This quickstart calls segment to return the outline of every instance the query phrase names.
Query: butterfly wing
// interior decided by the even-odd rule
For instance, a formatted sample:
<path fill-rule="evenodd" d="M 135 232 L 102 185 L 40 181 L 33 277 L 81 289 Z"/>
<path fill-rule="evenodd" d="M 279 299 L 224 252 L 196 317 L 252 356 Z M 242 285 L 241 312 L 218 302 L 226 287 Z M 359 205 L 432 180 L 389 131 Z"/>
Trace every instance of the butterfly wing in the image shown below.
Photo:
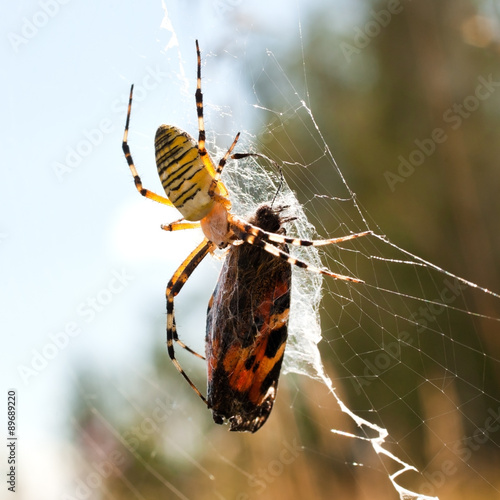
<path fill-rule="evenodd" d="M 287 338 L 287 329 L 290 303 L 291 273 L 290 264 L 249 243 L 230 247 L 209 305 L 207 314 L 206 355 L 208 367 L 208 381 L 207 402 L 213 413 L 214 422 L 222 424 L 226 418 L 230 424 L 230 431 L 257 431 L 266 421 L 273 406 Z M 263 205 L 249 222 L 269 232 L 283 233 L 280 210 Z M 278 245 L 283 251 L 288 251 L 286 245 Z"/>

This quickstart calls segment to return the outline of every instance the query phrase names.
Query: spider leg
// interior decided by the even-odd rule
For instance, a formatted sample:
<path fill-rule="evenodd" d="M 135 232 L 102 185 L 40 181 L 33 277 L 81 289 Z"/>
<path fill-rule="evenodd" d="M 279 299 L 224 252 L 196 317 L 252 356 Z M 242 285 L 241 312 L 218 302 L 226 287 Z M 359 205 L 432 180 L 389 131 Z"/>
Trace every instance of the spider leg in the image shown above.
<path fill-rule="evenodd" d="M 172 231 L 183 230 L 188 229 L 199 228 L 201 225 L 199 221 L 186 221 L 185 219 L 181 219 L 177 221 L 175 221 L 167 225 L 161 225 L 161 229 L 167 231 Z"/>
<path fill-rule="evenodd" d="M 206 399 L 197 388 L 184 371 L 175 357 L 173 341 L 176 341 L 179 345 L 200 358 L 205 360 L 205 358 L 188 347 L 178 339 L 175 321 L 174 310 L 174 297 L 178 294 L 189 277 L 205 256 L 215 248 L 214 244 L 205 238 L 190 254 L 184 261 L 174 274 L 168 284 L 166 289 L 167 311 L 167 345 L 168 353 L 174 365 L 201 399 L 206 403 Z"/>
<path fill-rule="evenodd" d="M 276 162 L 265 155 L 258 153 L 236 153 L 232 155 L 231 154 L 231 158 L 236 160 L 243 159 L 249 157 L 256 157 L 261 158 L 276 166 L 278 166 L 278 168 L 280 168 L 276 163 Z"/>
<path fill-rule="evenodd" d="M 260 228 L 240 219 L 233 215 L 231 215 L 231 224 L 237 227 L 239 231 L 245 234 L 251 234 L 256 240 L 260 240 L 282 244 L 286 243 L 296 246 L 323 246 L 333 244 L 337 244 L 354 239 L 372 234 L 372 231 L 367 231 L 330 239 L 314 240 L 307 240 L 291 237 L 287 237 L 277 234 L 265 231 Z"/>
<path fill-rule="evenodd" d="M 231 204 L 227 198 L 228 192 L 225 186 L 220 180 L 220 175 L 228 157 L 237 143 L 239 132 L 237 135 L 230 148 L 217 167 L 215 168 L 206 149 L 206 136 L 203 112 L 203 95 L 201 89 L 201 56 L 198 41 L 196 39 L 197 63 L 197 88 L 195 93 L 195 97 L 198 119 L 199 136 L 198 139 L 198 149 L 201 160 L 208 171 L 213 173 L 213 178 L 209 190 L 209 195 L 214 197 L 215 201 L 224 205 L 229 211 Z"/>
<path fill-rule="evenodd" d="M 273 233 L 269 233 L 254 225 L 244 221 L 238 218 L 233 215 L 229 214 L 230 225 L 236 228 L 239 233 L 242 240 L 251 245 L 255 245 L 263 249 L 267 252 L 275 256 L 285 260 L 292 265 L 306 269 L 315 273 L 324 274 L 333 278 L 345 281 L 352 281 L 356 283 L 363 283 L 363 280 L 340 274 L 333 273 L 330 271 L 316 267 L 292 256 L 268 242 L 271 241 L 278 243 L 287 243 L 297 246 L 318 246 L 334 244 L 371 234 L 371 230 L 363 233 L 352 234 L 338 238 L 333 238 L 329 240 L 302 240 L 298 238 L 290 238 Z"/>
<path fill-rule="evenodd" d="M 314 244 L 316 242 L 294 238 L 289 238 L 276 234 L 264 231 L 258 227 L 243 221 L 230 214 L 230 225 L 236 228 L 241 240 L 250 245 L 258 246 L 270 254 L 285 260 L 290 264 L 320 274 L 324 274 L 333 278 L 345 281 L 352 281 L 356 283 L 363 283 L 363 280 L 340 274 L 333 273 L 325 269 L 321 269 L 294 257 L 268 242 L 269 241 L 274 241 L 267 237 L 271 237 L 279 243 L 288 243 L 305 246 Z M 366 235 L 363 232 L 345 237 L 342 241 Z M 325 245 L 333 243 L 333 240 L 315 240 L 321 244 Z"/>
<path fill-rule="evenodd" d="M 288 262 L 288 263 L 315 273 L 322 274 L 341 280 L 359 283 L 363 283 L 363 280 L 330 272 L 329 270 L 321 269 L 311 265 L 301 260 L 294 257 L 262 239 L 257 239 L 253 234 L 245 234 L 241 237 L 246 243 L 257 246 L 269 253 Z"/>
<path fill-rule="evenodd" d="M 273 205 L 276 197 L 280 190 L 284 181 L 283 173 L 282 171 L 282 167 L 273 160 L 265 155 L 258 153 L 236 153 L 232 155 L 231 154 L 231 158 L 237 160 L 243 159 L 249 157 L 254 157 L 261 158 L 273 165 L 280 174 L 280 183 L 273 199 L 271 205 Z"/>
<path fill-rule="evenodd" d="M 222 173 L 222 171 L 226 163 L 229 156 L 235 147 L 240 136 L 240 132 L 238 132 L 233 142 L 227 151 L 224 156 L 219 162 L 216 169 L 216 176 L 214 180 L 218 181 Z M 232 158 L 236 155 L 232 155 L 231 158 Z"/>
<path fill-rule="evenodd" d="M 122 145 L 122 149 L 130 169 L 134 178 L 135 185 L 140 194 L 145 197 L 153 200 L 159 203 L 169 206 L 174 206 L 172 202 L 168 198 L 159 195 L 147 189 L 143 188 L 142 183 L 134 164 L 128 143 L 128 134 L 132 104 L 133 88 L 133 84 L 131 87 L 126 122 Z"/>
<path fill-rule="evenodd" d="M 195 94 L 196 105 L 197 109 L 198 121 L 199 134 L 198 145 L 200 156 L 203 158 L 207 153 L 205 146 L 206 135 L 205 132 L 203 112 L 203 95 L 201 89 L 201 56 L 199 47 L 198 40 L 196 40 L 197 62 L 197 88 Z"/>
<path fill-rule="evenodd" d="M 238 132 L 233 142 L 227 151 L 224 156 L 219 162 L 216 168 L 214 177 L 211 183 L 209 190 L 209 195 L 213 197 L 217 186 L 221 184 L 220 179 L 223 169 L 226 163 L 229 156 L 236 145 L 240 135 L 240 133 Z M 224 204 L 225 199 L 222 203 Z M 230 206 L 227 207 L 229 210 Z M 215 200 L 220 202 L 220 200 Z"/>

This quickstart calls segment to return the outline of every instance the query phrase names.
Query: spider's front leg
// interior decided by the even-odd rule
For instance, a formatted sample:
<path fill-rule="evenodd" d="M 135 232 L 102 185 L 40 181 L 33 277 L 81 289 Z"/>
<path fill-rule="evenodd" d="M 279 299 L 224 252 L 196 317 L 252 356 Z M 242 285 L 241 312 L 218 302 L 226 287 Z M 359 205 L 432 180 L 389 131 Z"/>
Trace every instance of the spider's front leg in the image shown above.
<path fill-rule="evenodd" d="M 326 269 L 320 269 L 292 256 L 286 252 L 280 249 L 270 242 L 281 244 L 289 243 L 298 246 L 322 246 L 341 242 L 371 234 L 371 231 L 346 236 L 329 240 L 305 240 L 287 237 L 282 235 L 268 232 L 243 220 L 232 214 L 228 214 L 228 219 L 230 226 L 239 239 L 242 239 L 246 244 L 254 245 L 275 256 L 286 261 L 290 264 L 307 270 L 312 272 L 329 276 L 339 280 L 361 283 L 364 281 L 357 278 L 334 273 Z"/>
<path fill-rule="evenodd" d="M 230 207 L 230 201 L 226 198 L 227 194 L 227 190 L 220 180 L 223 169 L 226 163 L 229 156 L 233 150 L 236 145 L 240 135 L 239 131 L 233 142 L 227 151 L 224 156 L 219 162 L 215 170 L 215 174 L 213 178 L 208 192 L 211 197 L 217 202 L 223 204 L 229 211 Z M 225 194 L 222 195 L 217 195 L 216 192 L 217 190 Z"/>
<path fill-rule="evenodd" d="M 171 232 L 172 231 L 199 228 L 202 224 L 198 221 L 186 221 L 185 219 L 181 219 L 166 225 L 161 224 L 161 229 Z"/>
<path fill-rule="evenodd" d="M 134 179 L 135 185 L 140 194 L 145 197 L 162 204 L 169 206 L 174 206 L 172 202 L 167 198 L 157 194 L 143 187 L 142 182 L 135 166 L 128 143 L 128 134 L 131 114 L 133 91 L 134 85 L 131 85 L 126 122 L 122 144 L 122 149 Z"/>

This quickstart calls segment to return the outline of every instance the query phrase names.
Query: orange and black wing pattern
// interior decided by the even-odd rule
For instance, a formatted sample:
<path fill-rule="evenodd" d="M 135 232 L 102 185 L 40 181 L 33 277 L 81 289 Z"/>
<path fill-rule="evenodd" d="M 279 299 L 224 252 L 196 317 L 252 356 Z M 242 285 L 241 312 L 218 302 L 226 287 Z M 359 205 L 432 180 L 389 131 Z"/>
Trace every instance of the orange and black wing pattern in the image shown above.
<path fill-rule="evenodd" d="M 216 423 L 221 424 L 227 419 L 231 431 L 241 431 L 256 432 L 266 421 L 272 409 L 276 394 L 278 381 L 286 343 L 291 289 L 291 265 L 254 245 L 243 243 L 229 249 L 207 312 L 206 355 L 208 370 L 208 387 L 207 402 Z M 261 205 L 249 222 L 269 232 L 284 234 L 283 223 L 292 220 L 282 218 L 283 207 L 273 208 L 267 205 Z M 288 253 L 287 245 L 275 245 L 282 250 Z"/>

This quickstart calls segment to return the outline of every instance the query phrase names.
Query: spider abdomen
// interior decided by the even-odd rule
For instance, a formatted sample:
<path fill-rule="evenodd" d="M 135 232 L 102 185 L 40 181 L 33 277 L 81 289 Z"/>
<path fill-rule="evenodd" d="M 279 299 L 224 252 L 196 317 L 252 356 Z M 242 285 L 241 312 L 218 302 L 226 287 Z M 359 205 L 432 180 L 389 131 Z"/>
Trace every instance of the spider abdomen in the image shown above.
<path fill-rule="evenodd" d="M 189 134 L 174 126 L 162 125 L 157 129 L 155 140 L 155 151 L 158 173 L 167 197 L 181 213 L 186 220 L 195 221 L 202 220 L 212 209 L 215 202 L 209 192 L 213 179 L 213 174 L 204 163 L 199 153 L 198 144 Z"/>

